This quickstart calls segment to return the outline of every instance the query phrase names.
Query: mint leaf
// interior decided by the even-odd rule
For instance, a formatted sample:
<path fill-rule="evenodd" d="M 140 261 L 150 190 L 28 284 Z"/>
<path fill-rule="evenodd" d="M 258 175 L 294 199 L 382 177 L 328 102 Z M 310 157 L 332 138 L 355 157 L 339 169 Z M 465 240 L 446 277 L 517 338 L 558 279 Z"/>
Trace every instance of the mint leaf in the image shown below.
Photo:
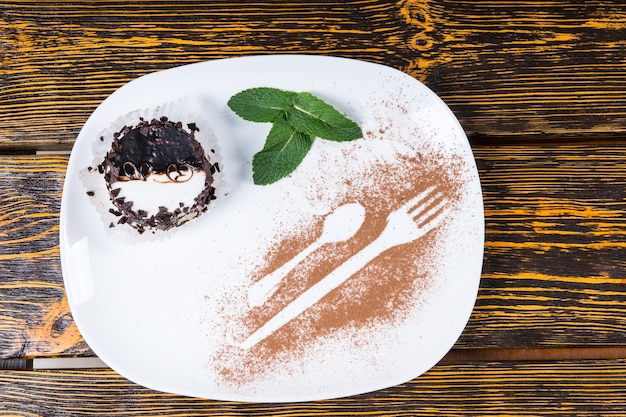
<path fill-rule="evenodd" d="M 312 136 L 334 141 L 348 141 L 360 138 L 363 136 L 361 129 L 357 124 L 343 115 L 330 105 L 318 98 L 307 92 L 303 92 L 297 94 L 293 99 L 293 104 L 287 111 L 287 119 L 294 129 L 308 134 Z"/>
<path fill-rule="evenodd" d="M 272 128 L 269 133 L 263 149 L 254 155 L 253 160 L 253 179 L 255 184 L 262 185 L 267 185 L 275 182 L 293 172 L 302 161 L 310 149 L 315 138 L 305 133 L 294 130 L 284 117 L 280 117 L 274 121 Z"/>
<path fill-rule="evenodd" d="M 253 156 L 253 179 L 255 184 L 263 185 L 273 183 L 293 172 L 302 161 L 310 149 L 315 137 L 335 141 L 347 141 L 357 139 L 363 136 L 360 127 L 353 121 L 347 118 L 327 103 L 307 92 L 298 93 L 266 87 L 243 90 L 230 98 L 228 105 L 237 115 L 246 120 L 256 122 L 269 122 L 274 123 L 262 150 Z"/>
<path fill-rule="evenodd" d="M 246 120 L 256 122 L 272 122 L 283 115 L 290 108 L 296 93 L 268 87 L 261 87 L 244 90 L 236 94 L 228 101 L 228 105 L 237 115 Z"/>

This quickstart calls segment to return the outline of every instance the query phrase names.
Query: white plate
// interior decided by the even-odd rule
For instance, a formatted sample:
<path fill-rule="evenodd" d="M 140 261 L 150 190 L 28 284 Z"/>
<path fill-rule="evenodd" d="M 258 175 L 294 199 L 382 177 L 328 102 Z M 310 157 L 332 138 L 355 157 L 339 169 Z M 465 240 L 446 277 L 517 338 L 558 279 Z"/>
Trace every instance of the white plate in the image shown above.
<path fill-rule="evenodd" d="M 443 357 L 460 335 L 473 309 L 481 272 L 484 236 L 482 196 L 474 159 L 466 137 L 453 114 L 435 94 L 410 76 L 386 66 L 340 58 L 294 55 L 225 59 L 179 67 L 138 78 L 115 92 L 94 111 L 77 138 L 68 167 L 61 208 L 61 257 L 65 284 L 73 316 L 87 343 L 110 367 L 134 382 L 162 391 L 222 400 L 287 402 L 322 399 L 363 393 L 403 383 L 425 372 Z M 78 173 L 93 163 L 93 147 L 99 133 L 124 114 L 140 109 L 152 108 L 183 98 L 199 103 L 220 146 L 223 172 L 231 193 L 218 199 L 216 208 L 180 228 L 172 236 L 130 244 L 110 234 L 87 195 Z M 311 92 L 335 106 L 362 126 L 364 139 L 341 143 L 318 140 L 296 173 L 270 186 L 255 186 L 251 179 L 251 158 L 262 146 L 270 125 L 242 121 L 227 108 L 227 99 L 243 89 L 264 86 Z M 436 184 L 449 198 L 444 218 L 422 237 L 382 252 L 335 289 L 254 346 L 241 344 L 255 329 L 304 290 L 309 279 L 319 278 L 337 268 L 383 230 L 387 215 L 429 185 Z M 250 285 L 318 238 L 326 214 L 351 201 L 365 206 L 365 220 L 359 232 L 346 242 L 326 244 L 305 258 L 271 300 L 259 307 L 248 307 L 247 291 Z"/>

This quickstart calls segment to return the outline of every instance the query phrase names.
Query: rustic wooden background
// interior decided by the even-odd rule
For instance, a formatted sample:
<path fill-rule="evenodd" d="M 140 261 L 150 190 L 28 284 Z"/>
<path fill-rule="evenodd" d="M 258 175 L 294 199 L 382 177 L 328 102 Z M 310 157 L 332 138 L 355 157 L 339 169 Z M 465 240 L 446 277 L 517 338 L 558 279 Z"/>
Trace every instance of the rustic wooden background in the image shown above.
<path fill-rule="evenodd" d="M 346 57 L 389 65 L 408 73 L 434 90 L 453 110 L 468 134 L 479 168 L 485 203 L 486 236 L 483 274 L 475 311 L 454 349 L 440 364 L 416 380 L 378 392 L 332 401 L 279 405 L 223 403 L 159 393 L 136 385 L 109 370 L 49 371 L 0 371 L 0 415 L 38 416 L 67 415 L 394 415 L 606 415 L 626 412 L 626 5 L 621 2 L 519 1 L 278 1 L 240 2 L 15 1 L 0 4 L 0 352 L 0 358 L 92 355 L 72 321 L 63 288 L 59 256 L 59 211 L 68 151 L 86 118 L 108 95 L 132 79 L 151 72 L 200 61 L 253 54 L 308 53 Z"/>

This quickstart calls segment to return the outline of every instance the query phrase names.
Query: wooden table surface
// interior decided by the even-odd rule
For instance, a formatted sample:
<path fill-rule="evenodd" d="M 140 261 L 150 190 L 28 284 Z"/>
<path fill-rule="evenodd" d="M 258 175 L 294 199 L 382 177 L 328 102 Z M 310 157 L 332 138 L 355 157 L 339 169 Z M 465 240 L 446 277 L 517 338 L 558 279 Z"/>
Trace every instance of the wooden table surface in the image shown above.
<path fill-rule="evenodd" d="M 427 415 L 546 415 L 587 416 L 626 415 L 626 6 L 622 2 L 405 0 L 209 2 L 48 1 L 12 0 L 0 4 L 0 358 L 28 358 L 94 355 L 74 324 L 64 292 L 59 255 L 59 212 L 68 152 L 88 115 L 113 91 L 140 75 L 189 63 L 253 54 L 308 53 L 345 57 L 383 64 L 402 70 L 429 86 L 449 105 L 468 134 L 479 170 L 484 196 L 486 231 L 484 264 L 479 293 L 471 319 L 452 351 L 426 374 L 399 386 L 348 398 L 297 404 L 243 404 L 182 397 L 146 389 L 107 369 L 31 371 L 0 371 L 0 415 L 32 416 L 113 415 L 311 416 L 316 415 L 410 416 Z"/>

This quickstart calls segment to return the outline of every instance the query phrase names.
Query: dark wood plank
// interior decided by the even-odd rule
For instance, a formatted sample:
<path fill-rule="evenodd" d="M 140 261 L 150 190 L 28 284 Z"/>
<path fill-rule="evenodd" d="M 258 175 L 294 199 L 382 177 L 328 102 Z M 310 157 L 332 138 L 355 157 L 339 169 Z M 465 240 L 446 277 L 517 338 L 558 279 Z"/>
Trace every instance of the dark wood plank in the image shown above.
<path fill-rule="evenodd" d="M 538 136 L 544 139 L 546 134 L 557 137 L 605 136 L 623 132 L 626 128 L 626 79 L 624 70 L 626 66 L 623 38 L 626 27 L 626 6 L 623 2 L 513 1 L 417 1 L 406 3 L 417 21 L 423 20 L 422 31 L 412 38 L 412 43 L 423 55 L 418 58 L 424 81 L 445 100 L 458 115 L 470 135 L 485 136 Z"/>
<path fill-rule="evenodd" d="M 110 93 L 132 79 L 150 72 L 195 62 L 241 55 L 300 52 L 333 54 L 369 60 L 386 56 L 398 65 L 411 59 L 395 48 L 409 49 L 400 39 L 406 26 L 394 3 L 373 1 L 307 1 L 293 2 L 269 1 L 264 3 L 238 2 L 214 2 L 210 4 L 191 2 L 152 2 L 148 5 L 136 2 L 92 3 L 92 7 L 84 7 L 82 2 L 70 1 L 61 6 L 55 3 L 14 1 L 0 5 L 8 37 L 0 46 L 5 54 L 3 64 L 6 68 L 3 83 L 7 86 L 0 100 L 0 121 L 9 128 L 0 133 L 0 145 L 45 147 L 50 144 L 69 146 L 92 110 Z"/>
<path fill-rule="evenodd" d="M 487 147 L 474 149 L 479 169 L 485 205 L 486 233 L 485 254 L 481 288 L 474 313 L 459 343 L 464 346 L 513 348 L 524 346 L 577 345 L 596 346 L 610 344 L 624 344 L 623 330 L 626 325 L 624 264 L 626 259 L 626 176 L 626 148 L 591 146 L 564 147 Z"/>
<path fill-rule="evenodd" d="M 623 41 L 626 24 L 626 6 L 621 2 L 555 2 L 405 0 L 396 2 L 387 0 L 224 2 L 201 3 L 151 2 L 148 6 L 135 2 L 92 2 L 88 8 L 82 1 L 54 2 L 13 0 L 0 4 L 0 55 L 2 59 L 0 75 L 0 148 L 31 148 L 70 147 L 84 121 L 101 101 L 129 80 L 153 71 L 200 61 L 244 55 L 280 53 L 310 53 L 341 56 L 385 64 L 401 70 L 426 83 L 450 105 L 471 137 L 483 138 L 495 135 L 526 138 L 542 135 L 610 136 L 626 132 L 626 64 Z"/>
<path fill-rule="evenodd" d="M 0 156 L 0 357 L 16 357 L 58 354 L 69 355 L 90 352 L 79 333 L 71 317 L 63 286 L 59 254 L 59 217 L 62 185 L 68 158 L 64 156 Z"/>
<path fill-rule="evenodd" d="M 529 148 L 521 146 L 499 147 L 478 147 L 474 149 L 484 192 L 486 227 L 485 257 L 481 286 L 474 312 L 456 348 L 523 348 L 583 346 L 626 346 L 625 264 L 626 248 L 626 146 L 582 146 Z M 61 188 L 67 156 L 42 156 L 0 157 L 0 206 L 3 210 L 0 234 L 0 357 L 90 354 L 72 322 L 64 295 L 58 249 L 58 220 Z"/>
<path fill-rule="evenodd" d="M 436 415 L 455 416 L 466 415 L 499 416 L 503 415 L 530 416 L 549 415 L 574 416 L 622 415 L 624 410 L 624 394 L 626 390 L 626 360 L 540 363 L 498 362 L 466 364 L 462 363 L 440 364 L 418 378 L 401 385 L 367 394 L 340 399 L 292 404 L 267 404 L 222 402 L 164 394 L 133 384 L 110 370 L 33 372 L 15 371 L 0 372 L 0 412 L 16 416 L 60 416 L 93 415 L 103 416 L 136 415 L 252 416 L 335 416 L 340 415 L 363 416 L 429 416 Z"/>

